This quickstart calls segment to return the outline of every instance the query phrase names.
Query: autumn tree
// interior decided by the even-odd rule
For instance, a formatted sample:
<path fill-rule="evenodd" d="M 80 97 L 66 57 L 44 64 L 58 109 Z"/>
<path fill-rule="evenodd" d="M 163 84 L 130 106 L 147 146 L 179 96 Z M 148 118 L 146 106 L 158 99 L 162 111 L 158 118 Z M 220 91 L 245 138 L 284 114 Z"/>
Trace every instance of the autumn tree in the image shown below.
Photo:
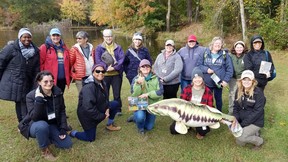
<path fill-rule="evenodd" d="M 62 0 L 64 1 L 60 4 L 61 8 L 61 14 L 62 18 L 66 18 L 71 20 L 72 22 L 73 20 L 76 21 L 78 23 L 78 27 L 80 22 L 81 23 L 85 22 L 85 21 L 87 17 L 88 10 L 86 9 L 88 8 L 87 3 L 85 0 Z"/>

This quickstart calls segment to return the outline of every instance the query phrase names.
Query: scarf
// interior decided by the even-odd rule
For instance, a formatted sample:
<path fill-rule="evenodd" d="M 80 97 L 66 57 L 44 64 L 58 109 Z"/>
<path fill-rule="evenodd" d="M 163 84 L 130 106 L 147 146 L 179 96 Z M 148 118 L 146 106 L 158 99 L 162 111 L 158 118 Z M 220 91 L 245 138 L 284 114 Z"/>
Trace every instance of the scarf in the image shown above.
<path fill-rule="evenodd" d="M 149 81 L 151 79 L 152 75 L 151 71 L 145 78 L 145 81 Z"/>
<path fill-rule="evenodd" d="M 19 40 L 19 44 L 21 52 L 24 58 L 27 60 L 32 57 L 34 56 L 35 52 L 35 50 L 32 44 L 30 43 L 29 47 L 25 47 Z"/>

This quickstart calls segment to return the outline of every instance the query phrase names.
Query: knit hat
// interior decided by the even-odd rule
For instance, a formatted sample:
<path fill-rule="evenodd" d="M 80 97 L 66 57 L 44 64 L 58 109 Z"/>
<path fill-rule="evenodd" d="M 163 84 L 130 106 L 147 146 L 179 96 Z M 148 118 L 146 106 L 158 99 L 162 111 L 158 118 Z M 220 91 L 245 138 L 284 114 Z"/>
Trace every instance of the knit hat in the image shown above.
<path fill-rule="evenodd" d="M 170 45 L 175 46 L 175 44 L 173 40 L 168 40 L 165 42 L 165 46 Z"/>
<path fill-rule="evenodd" d="M 151 64 L 149 60 L 145 59 L 141 60 L 141 61 L 139 65 L 139 67 L 141 67 L 145 65 L 149 65 L 151 68 Z"/>
<path fill-rule="evenodd" d="M 199 76 L 203 78 L 204 76 L 200 68 L 199 67 L 195 67 L 192 71 L 191 79 L 193 80 L 194 77 Z"/>
<path fill-rule="evenodd" d="M 27 28 L 21 28 L 18 33 L 18 39 L 20 39 L 23 34 L 29 34 L 32 38 L 32 35 L 29 29 Z"/>
<path fill-rule="evenodd" d="M 245 43 L 242 41 L 236 41 L 238 42 L 234 43 L 234 48 L 239 44 L 240 44 L 244 47 L 245 47 Z"/>
<path fill-rule="evenodd" d="M 99 67 L 103 67 L 101 68 L 105 69 L 104 65 L 100 64 L 95 64 L 94 66 L 93 64 L 92 70 L 92 74 L 96 68 Z"/>
<path fill-rule="evenodd" d="M 140 33 L 135 33 L 133 36 L 133 40 L 136 39 L 137 41 L 137 39 L 142 41 L 143 39 Z"/>
<path fill-rule="evenodd" d="M 54 34 L 62 35 L 61 34 L 61 33 L 59 29 L 57 28 L 52 28 L 50 31 L 50 36 Z"/>
<path fill-rule="evenodd" d="M 250 80 L 254 80 L 255 77 L 253 72 L 250 70 L 246 70 L 242 72 L 241 76 L 241 80 L 245 78 L 249 78 Z"/>
<path fill-rule="evenodd" d="M 195 41 L 196 43 L 197 39 L 195 35 L 190 35 L 187 40 L 188 42 L 191 41 Z"/>
<path fill-rule="evenodd" d="M 107 29 L 103 30 L 103 35 L 104 37 L 107 36 L 105 37 L 112 36 L 113 36 L 113 33 L 111 29 Z"/>

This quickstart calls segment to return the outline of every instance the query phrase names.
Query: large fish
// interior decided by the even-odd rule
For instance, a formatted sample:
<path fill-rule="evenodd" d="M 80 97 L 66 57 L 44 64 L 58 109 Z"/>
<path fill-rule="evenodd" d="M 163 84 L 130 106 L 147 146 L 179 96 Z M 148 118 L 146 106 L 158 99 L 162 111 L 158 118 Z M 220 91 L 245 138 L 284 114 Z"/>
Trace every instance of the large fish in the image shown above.
<path fill-rule="evenodd" d="M 237 137 L 241 136 L 243 131 L 242 128 L 238 122 L 233 126 L 233 129 L 231 124 L 234 118 L 233 116 L 228 115 L 221 112 L 215 108 L 210 107 L 206 105 L 199 104 L 199 105 L 194 104 L 191 102 L 186 101 L 182 99 L 175 98 L 173 99 L 165 99 L 150 105 L 147 107 L 147 111 L 153 114 L 161 116 L 169 116 L 176 121 L 175 130 L 181 134 L 185 134 L 189 131 L 187 127 L 203 127 L 207 126 L 211 128 L 216 129 L 220 127 L 220 120 L 226 124 L 227 124 L 233 135 Z"/>

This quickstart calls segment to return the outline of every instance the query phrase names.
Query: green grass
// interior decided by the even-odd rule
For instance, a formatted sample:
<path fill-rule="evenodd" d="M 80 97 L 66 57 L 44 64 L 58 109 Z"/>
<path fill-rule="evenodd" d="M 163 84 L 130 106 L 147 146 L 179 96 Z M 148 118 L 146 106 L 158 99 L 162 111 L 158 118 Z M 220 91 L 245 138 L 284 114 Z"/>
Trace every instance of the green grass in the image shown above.
<path fill-rule="evenodd" d="M 157 117 L 155 128 L 151 131 L 142 136 L 138 134 L 134 123 L 127 123 L 126 120 L 131 113 L 127 111 L 127 103 L 126 99 L 129 94 L 129 85 L 126 78 L 124 78 L 122 94 L 123 106 L 124 115 L 120 117 L 116 117 L 116 123 L 123 128 L 118 132 L 109 132 L 105 130 L 105 125 L 106 121 L 101 123 L 98 127 L 96 141 L 89 143 L 73 139 L 74 144 L 72 150 L 62 150 L 52 147 L 53 153 L 57 156 L 59 161 L 159 161 L 185 161 L 225 161 L 229 162 L 233 161 L 242 162 L 259 161 L 263 162 L 278 161 L 287 161 L 288 157 L 288 126 L 287 110 L 288 100 L 288 91 L 287 68 L 288 56 L 287 52 L 273 51 L 273 57 L 277 71 L 277 77 L 274 81 L 270 82 L 265 91 L 267 97 L 267 101 L 265 109 L 265 126 L 261 132 L 265 142 L 260 151 L 251 151 L 251 145 L 244 147 L 240 147 L 236 145 L 234 137 L 229 131 L 226 125 L 221 124 L 220 128 L 212 131 L 202 140 L 196 140 L 194 131 L 190 131 L 185 135 L 170 135 L 169 130 L 169 126 L 172 121 L 169 117 Z M 18 133 L 17 126 L 16 116 L 13 102 L 0 101 L 1 106 L 0 111 L 0 161 L 44 161 L 41 156 L 35 139 L 26 140 L 23 136 Z M 77 91 L 75 85 L 72 84 L 69 90 L 65 92 L 67 111 L 69 117 L 68 122 L 72 125 L 74 129 L 82 130 L 79 124 L 76 113 L 77 101 Z M 227 112 L 228 98 L 228 92 L 225 90 L 223 96 L 224 102 L 224 112 Z"/>

